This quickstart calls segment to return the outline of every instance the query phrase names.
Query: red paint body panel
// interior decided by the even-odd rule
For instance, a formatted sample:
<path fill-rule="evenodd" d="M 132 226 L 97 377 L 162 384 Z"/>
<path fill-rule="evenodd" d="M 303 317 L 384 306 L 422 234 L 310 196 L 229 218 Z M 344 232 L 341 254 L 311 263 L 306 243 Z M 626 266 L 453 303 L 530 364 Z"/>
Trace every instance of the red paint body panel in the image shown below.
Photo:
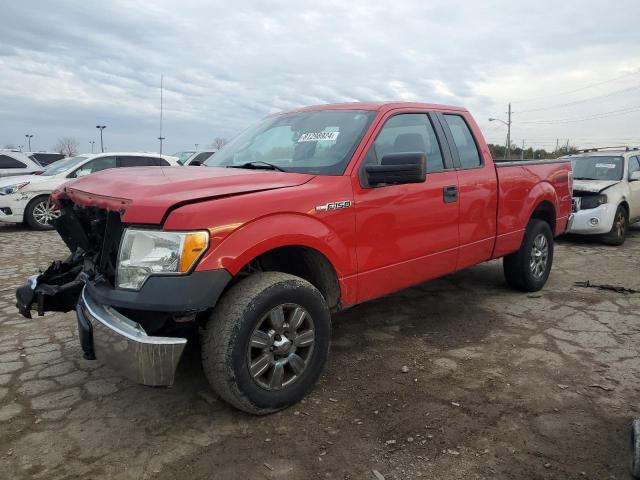
<path fill-rule="evenodd" d="M 552 205 L 556 217 L 555 234 L 564 232 L 570 211 L 571 200 L 568 181 L 569 163 L 536 163 L 496 167 L 478 127 L 469 113 L 462 108 L 416 103 L 360 103 L 308 107 L 298 110 L 355 109 L 377 111 L 376 117 L 363 137 L 342 176 L 319 176 L 259 170 L 187 167 L 108 170 L 72 181 L 54 194 L 55 199 L 70 198 L 77 204 L 124 212 L 120 216 L 124 223 L 160 225 L 167 230 L 208 229 L 211 236 L 210 247 L 196 267 L 198 271 L 222 268 L 234 274 L 260 254 L 278 247 L 296 245 L 314 249 L 323 254 L 333 266 L 339 279 L 342 305 L 346 306 L 380 296 L 518 250 L 525 228 L 535 208 L 543 201 Z M 484 162 L 480 168 L 429 173 L 424 183 L 362 188 L 358 174 L 362 160 L 387 118 L 392 115 L 407 112 L 450 112 L 464 117 L 475 138 Z M 319 212 L 317 206 L 340 201 L 352 201 L 350 208 Z M 444 203 L 443 190 L 446 186 L 458 186 L 458 201 Z"/>

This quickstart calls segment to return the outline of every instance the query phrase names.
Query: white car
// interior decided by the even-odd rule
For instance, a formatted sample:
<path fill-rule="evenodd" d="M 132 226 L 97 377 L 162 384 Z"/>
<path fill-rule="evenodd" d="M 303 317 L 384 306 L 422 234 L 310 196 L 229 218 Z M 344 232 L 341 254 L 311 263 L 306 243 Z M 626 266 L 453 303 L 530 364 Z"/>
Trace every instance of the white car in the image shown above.
<path fill-rule="evenodd" d="M 174 157 L 147 153 L 115 153 L 86 154 L 57 161 L 49 166 L 39 175 L 28 175 L 0 179 L 0 222 L 17 223 L 25 223 L 35 229 L 42 230 L 53 229 L 51 221 L 59 216 L 59 212 L 49 198 L 50 194 L 60 186 L 71 179 L 86 175 L 110 168 L 144 166 L 179 166 L 178 161 Z"/>
<path fill-rule="evenodd" d="M 0 177 L 16 176 L 20 175 L 31 174 L 43 171 L 43 167 L 38 163 L 22 152 L 11 150 L 0 150 Z"/>
<path fill-rule="evenodd" d="M 205 161 L 215 154 L 218 150 L 202 150 L 194 152 L 190 155 L 182 159 L 179 159 L 179 163 L 184 166 L 199 166 L 203 165 Z"/>
<path fill-rule="evenodd" d="M 566 157 L 571 159 L 574 180 L 573 189 L 573 218 L 567 233 L 589 235 L 599 235 L 605 244 L 620 245 L 624 243 L 628 226 L 640 220 L 640 150 L 636 148 L 615 149 L 604 149 L 571 155 Z"/>

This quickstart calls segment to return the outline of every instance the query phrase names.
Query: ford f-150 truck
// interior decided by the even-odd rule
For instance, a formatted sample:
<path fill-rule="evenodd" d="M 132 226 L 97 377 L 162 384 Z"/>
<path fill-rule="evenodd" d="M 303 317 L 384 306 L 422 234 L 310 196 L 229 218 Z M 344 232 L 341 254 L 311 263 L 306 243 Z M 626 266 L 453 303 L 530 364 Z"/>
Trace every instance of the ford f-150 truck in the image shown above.
<path fill-rule="evenodd" d="M 154 167 L 110 170 L 68 182 L 51 196 L 63 213 L 55 222 L 57 230 L 72 252 L 67 260 L 56 262 L 16 291 L 21 313 L 76 310 L 81 344 L 86 358 L 102 360 L 129 378 L 148 385 L 170 385 L 190 332 L 199 334 L 205 375 L 218 395 L 241 410 L 257 414 L 273 412 L 300 401 L 319 378 L 329 351 L 332 312 L 501 256 L 507 285 L 527 292 L 542 289 L 552 268 L 554 236 L 566 232 L 571 210 L 571 166 L 567 160 L 494 163 L 478 127 L 467 109 L 419 103 L 357 103 L 309 107 L 270 116 L 238 136 L 199 168 Z"/>

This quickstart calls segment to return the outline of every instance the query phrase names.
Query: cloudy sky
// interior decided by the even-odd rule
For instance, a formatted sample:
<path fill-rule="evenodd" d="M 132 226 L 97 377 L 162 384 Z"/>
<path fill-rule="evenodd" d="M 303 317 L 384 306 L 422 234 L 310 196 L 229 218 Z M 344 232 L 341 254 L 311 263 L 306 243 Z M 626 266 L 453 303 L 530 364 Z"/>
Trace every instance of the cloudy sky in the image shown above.
<path fill-rule="evenodd" d="M 164 117 L 165 153 L 202 146 L 219 137 L 229 137 L 271 112 L 312 104 L 375 100 L 404 100 L 463 105 L 473 112 L 490 142 L 504 143 L 506 128 L 498 122 L 488 122 L 488 117 L 506 118 L 507 103 L 513 102 L 513 141 L 554 149 L 557 139 L 579 146 L 640 143 L 640 4 L 639 0 L 589 1 L 422 1 L 254 1 L 250 2 L 178 1 L 2 0 L 0 12 L 0 144 L 24 145 L 26 133 L 34 134 L 33 150 L 50 149 L 60 136 L 76 137 L 83 151 L 90 150 L 90 140 L 98 140 L 96 124 L 104 124 L 106 149 L 158 151 L 160 74 L 164 74 Z"/>

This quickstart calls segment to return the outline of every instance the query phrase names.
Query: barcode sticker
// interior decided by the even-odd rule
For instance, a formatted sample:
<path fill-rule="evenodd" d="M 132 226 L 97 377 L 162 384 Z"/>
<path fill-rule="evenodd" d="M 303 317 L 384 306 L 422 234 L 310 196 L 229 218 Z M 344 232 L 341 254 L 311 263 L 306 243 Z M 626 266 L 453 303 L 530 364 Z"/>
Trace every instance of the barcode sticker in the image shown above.
<path fill-rule="evenodd" d="M 311 132 L 302 134 L 298 140 L 298 143 L 302 142 L 325 141 L 335 141 L 340 133 L 335 131 L 333 132 Z"/>

